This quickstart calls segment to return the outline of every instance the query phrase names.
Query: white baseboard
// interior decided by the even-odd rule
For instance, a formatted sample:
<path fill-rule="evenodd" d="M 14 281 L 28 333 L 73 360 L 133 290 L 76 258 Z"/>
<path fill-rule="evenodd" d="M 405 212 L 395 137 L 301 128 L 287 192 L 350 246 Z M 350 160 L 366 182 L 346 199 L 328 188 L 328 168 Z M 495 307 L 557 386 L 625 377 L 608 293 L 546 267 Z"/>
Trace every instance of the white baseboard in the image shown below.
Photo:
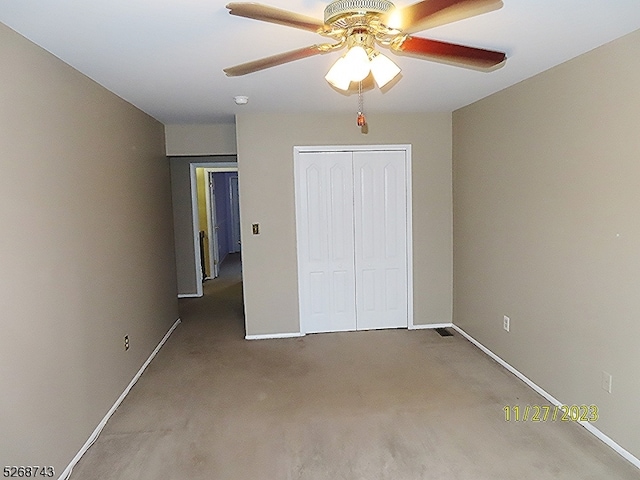
<path fill-rule="evenodd" d="M 521 380 L 531 388 L 554 405 L 560 406 L 565 405 L 532 381 L 527 377 L 472 337 L 459 327 L 455 325 L 451 325 L 455 330 L 490 357 Z M 597 428 L 592 423 L 581 421 L 577 422 L 578 423 L 603 442 L 636 467 L 640 469 L 640 460 L 609 437 Z"/>
<path fill-rule="evenodd" d="M 69 478 L 74 467 L 86 452 L 95 442 L 109 419 L 119 406 L 145 370 L 154 358 L 158 352 L 181 321 L 179 317 L 153 351 L 126 388 L 99 424 L 86 442 L 77 454 L 58 478 L 58 480 L 65 480 Z"/>
<path fill-rule="evenodd" d="M 185 294 L 178 294 L 178 298 L 199 298 L 203 296 L 196 293 L 187 293 Z"/>
<path fill-rule="evenodd" d="M 294 333 L 264 334 L 260 335 L 246 335 L 244 339 L 248 340 L 276 339 L 288 338 L 292 338 L 305 336 L 305 333 L 296 332 Z M 437 324 L 430 324 L 412 325 L 407 328 L 410 330 L 427 329 L 446 328 L 455 326 L 451 323 L 439 323 Z"/>
<path fill-rule="evenodd" d="M 436 324 L 419 324 L 417 325 L 415 324 L 408 327 L 409 330 L 427 329 L 446 328 L 453 327 L 453 323 L 440 323 Z"/>
<path fill-rule="evenodd" d="M 294 333 L 286 333 L 272 334 L 250 335 L 246 335 L 244 339 L 248 340 L 276 339 L 292 338 L 305 336 L 305 333 L 296 332 Z"/>

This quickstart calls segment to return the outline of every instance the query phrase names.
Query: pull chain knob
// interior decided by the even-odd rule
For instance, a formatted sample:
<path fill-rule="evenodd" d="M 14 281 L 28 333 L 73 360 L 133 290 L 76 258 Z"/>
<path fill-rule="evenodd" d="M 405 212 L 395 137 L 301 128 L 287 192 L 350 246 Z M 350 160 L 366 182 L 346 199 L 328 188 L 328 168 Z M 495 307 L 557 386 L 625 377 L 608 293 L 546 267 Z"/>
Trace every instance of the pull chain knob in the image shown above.
<path fill-rule="evenodd" d="M 363 111 L 364 110 L 363 105 L 362 84 L 361 80 L 358 85 L 358 97 L 359 109 L 357 115 L 357 124 L 360 128 L 367 124 L 366 123 L 366 119 L 364 114 Z"/>

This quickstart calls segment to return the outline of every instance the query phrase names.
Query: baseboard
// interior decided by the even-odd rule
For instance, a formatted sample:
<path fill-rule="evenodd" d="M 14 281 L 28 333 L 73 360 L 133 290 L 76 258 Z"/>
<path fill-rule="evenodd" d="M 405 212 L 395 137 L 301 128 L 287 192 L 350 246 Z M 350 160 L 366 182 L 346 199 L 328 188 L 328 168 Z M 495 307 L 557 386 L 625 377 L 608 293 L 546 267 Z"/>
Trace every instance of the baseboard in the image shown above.
<path fill-rule="evenodd" d="M 436 324 L 423 324 L 415 325 L 415 324 L 408 327 L 409 330 L 427 329 L 446 328 L 453 327 L 453 323 L 440 323 Z"/>
<path fill-rule="evenodd" d="M 126 388 L 99 424 L 86 442 L 77 454 L 58 478 L 58 480 L 64 480 L 68 479 L 72 472 L 73 468 L 87 451 L 95 442 L 109 419 L 120 405 L 129 392 L 164 344 L 181 321 L 179 317 L 153 351 Z"/>
<path fill-rule="evenodd" d="M 178 298 L 201 298 L 199 297 L 203 296 L 196 293 L 188 293 L 186 294 L 178 294 Z"/>
<path fill-rule="evenodd" d="M 543 389 L 519 371 L 483 345 L 459 327 L 453 324 L 452 327 L 459 333 L 469 341 L 494 360 L 525 383 L 527 385 L 554 405 L 559 406 L 565 405 Z M 640 469 L 640 460 L 601 431 L 591 423 L 582 421 L 577 421 L 580 425 L 603 442 L 636 467 Z"/>
<path fill-rule="evenodd" d="M 305 336 L 305 333 L 294 332 L 296 333 L 265 334 L 259 335 L 246 335 L 244 339 L 248 340 L 276 339 L 288 338 L 292 338 Z M 455 326 L 451 323 L 439 323 L 437 324 L 430 324 L 412 325 L 407 328 L 410 330 L 427 329 L 446 328 Z"/>
<path fill-rule="evenodd" d="M 276 339 L 292 338 L 305 336 L 305 333 L 296 332 L 294 333 L 286 333 L 272 334 L 250 335 L 246 335 L 244 339 L 248 340 Z"/>

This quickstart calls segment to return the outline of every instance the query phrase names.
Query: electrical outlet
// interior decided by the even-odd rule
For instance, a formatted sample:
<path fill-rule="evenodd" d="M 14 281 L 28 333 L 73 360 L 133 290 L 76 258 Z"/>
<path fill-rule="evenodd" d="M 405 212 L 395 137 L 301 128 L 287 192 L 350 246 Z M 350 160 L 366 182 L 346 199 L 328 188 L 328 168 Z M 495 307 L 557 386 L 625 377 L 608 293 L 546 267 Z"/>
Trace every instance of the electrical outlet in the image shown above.
<path fill-rule="evenodd" d="M 503 327 L 505 331 L 509 332 L 510 330 L 510 319 L 508 316 L 504 316 L 503 319 Z"/>
<path fill-rule="evenodd" d="M 124 347 L 125 351 L 129 349 L 130 344 L 129 343 L 129 337 L 130 336 L 126 335 L 124 337 Z"/>
<path fill-rule="evenodd" d="M 602 374 L 602 383 L 601 385 L 603 390 L 607 391 L 608 393 L 612 393 L 612 375 L 607 372 L 603 371 Z"/>
<path fill-rule="evenodd" d="M 259 224 L 257 223 L 253 223 L 252 226 L 252 231 L 253 235 L 259 235 L 260 233 Z"/>

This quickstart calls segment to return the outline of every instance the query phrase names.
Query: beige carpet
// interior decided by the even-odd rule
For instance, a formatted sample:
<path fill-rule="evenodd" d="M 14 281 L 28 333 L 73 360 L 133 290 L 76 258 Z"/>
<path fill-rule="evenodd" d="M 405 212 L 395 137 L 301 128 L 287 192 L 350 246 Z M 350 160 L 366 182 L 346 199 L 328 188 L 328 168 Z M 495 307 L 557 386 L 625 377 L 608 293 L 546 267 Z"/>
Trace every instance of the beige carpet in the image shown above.
<path fill-rule="evenodd" d="M 577 425 L 559 422 L 504 422 L 504 405 L 544 404 L 544 400 L 458 335 L 441 338 L 436 332 L 397 330 L 312 335 L 294 339 L 245 341 L 238 265 L 228 264 L 220 279 L 205 282 L 205 298 L 181 300 L 182 322 L 109 422 L 100 437 L 75 468 L 71 479 L 294 480 L 370 480 L 463 479 L 467 480 L 640 479 L 640 471 Z"/>

